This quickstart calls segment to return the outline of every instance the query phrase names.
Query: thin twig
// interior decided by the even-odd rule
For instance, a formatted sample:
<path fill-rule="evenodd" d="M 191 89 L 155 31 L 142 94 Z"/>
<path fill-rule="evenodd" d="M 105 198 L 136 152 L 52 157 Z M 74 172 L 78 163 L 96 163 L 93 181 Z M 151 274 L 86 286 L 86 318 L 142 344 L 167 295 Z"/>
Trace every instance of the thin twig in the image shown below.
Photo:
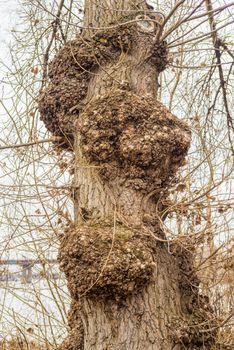
<path fill-rule="evenodd" d="M 49 59 L 49 55 L 54 39 L 55 39 L 58 28 L 60 28 L 60 18 L 62 10 L 64 4 L 64 0 L 61 0 L 60 4 L 59 5 L 57 13 L 55 17 L 55 19 L 52 23 L 52 26 L 53 28 L 50 40 L 44 55 L 43 70 L 42 80 L 42 84 L 41 89 L 43 88 L 47 75 L 47 68 Z"/>
<path fill-rule="evenodd" d="M 60 139 L 60 137 L 52 137 L 52 138 L 36 141 L 27 143 L 17 144 L 13 144 L 4 146 L 0 146 L 0 150 L 12 149 L 24 147 L 32 146 L 40 144 L 52 142 L 59 141 Z"/>
<path fill-rule="evenodd" d="M 212 10 L 213 10 L 212 1 L 210 0 L 206 0 L 206 7 L 209 14 L 208 15 L 209 22 L 211 30 L 211 34 L 213 43 L 215 50 L 215 54 L 218 68 L 220 83 L 222 91 L 224 106 L 226 113 L 227 118 L 228 136 L 232 152 L 234 155 L 234 149 L 232 143 L 230 132 L 230 128 L 233 132 L 234 130 L 234 126 L 231 114 L 230 113 L 226 89 L 226 83 L 222 65 L 221 55 L 221 51 L 220 48 L 223 44 L 222 40 L 220 39 L 218 35 L 218 31 Z"/>

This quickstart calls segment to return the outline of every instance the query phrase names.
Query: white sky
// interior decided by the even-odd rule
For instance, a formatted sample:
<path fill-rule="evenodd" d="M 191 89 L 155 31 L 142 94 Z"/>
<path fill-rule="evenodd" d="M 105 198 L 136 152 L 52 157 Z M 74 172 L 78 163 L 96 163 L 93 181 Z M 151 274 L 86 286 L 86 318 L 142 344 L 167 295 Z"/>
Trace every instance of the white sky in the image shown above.
<path fill-rule="evenodd" d="M 6 46 L 9 42 L 11 37 L 10 32 L 14 25 L 17 20 L 17 9 L 19 5 L 17 0 L 0 0 L 0 58 L 4 58 L 6 54 Z"/>
<path fill-rule="evenodd" d="M 46 330 L 43 326 L 44 322 L 48 323 L 49 318 L 43 319 L 42 314 L 35 312 L 35 291 L 32 289 L 35 288 L 40 295 L 40 299 L 44 297 L 43 303 L 47 310 L 48 315 L 53 316 L 55 320 L 54 324 L 54 328 L 58 343 L 62 341 L 59 337 L 61 331 L 59 324 L 56 320 L 57 319 L 61 321 L 61 316 L 57 308 L 55 303 L 52 299 L 47 285 L 43 281 L 34 283 L 33 287 L 25 284 L 25 289 L 18 283 L 4 286 L 2 282 L 0 286 L 0 339 L 10 333 L 14 331 L 15 327 L 13 323 L 13 315 L 16 320 L 16 324 L 19 322 L 27 327 L 33 327 L 33 329 L 38 329 L 38 336 L 43 336 L 43 332 L 48 332 L 46 336 L 52 338 L 49 326 Z M 19 4 L 17 0 L 0 0 L 0 60 L 4 60 L 6 64 L 10 63 L 6 56 L 8 51 L 7 47 L 10 43 L 11 39 L 11 32 L 18 19 L 17 9 L 19 8 Z M 22 300 L 29 300 L 30 305 L 27 306 Z M 0 69 L 0 79 L 3 79 L 3 74 Z M 66 299 L 66 289 L 63 298 Z M 65 286 L 61 286 L 61 294 L 64 287 Z M 40 326 L 34 327 L 34 323 Z M 2 91 L 1 84 L 0 89 Z M 4 311 L 2 312 L 2 307 Z"/>

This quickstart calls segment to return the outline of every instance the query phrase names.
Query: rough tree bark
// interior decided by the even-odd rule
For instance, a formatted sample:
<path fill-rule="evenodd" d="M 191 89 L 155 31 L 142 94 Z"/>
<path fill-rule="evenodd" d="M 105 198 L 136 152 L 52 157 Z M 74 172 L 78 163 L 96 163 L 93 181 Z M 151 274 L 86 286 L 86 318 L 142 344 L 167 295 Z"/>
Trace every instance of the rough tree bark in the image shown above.
<path fill-rule="evenodd" d="M 84 25 L 86 29 L 57 54 L 50 67 L 50 84 L 41 95 L 39 103 L 42 118 L 48 129 L 64 141 L 58 147 L 67 148 L 75 153 L 73 192 L 75 211 L 75 221 L 73 226 L 68 228 L 62 237 L 59 258 L 67 279 L 72 301 L 69 317 L 70 334 L 61 346 L 61 350 L 119 350 L 212 349 L 214 333 L 207 331 L 213 327 L 211 314 L 204 298 L 199 295 L 199 283 L 193 270 L 192 255 L 188 250 L 178 245 L 170 245 L 160 227 L 164 212 L 168 186 L 175 181 L 175 174 L 184 161 L 190 142 L 190 132 L 188 126 L 174 116 L 156 99 L 158 76 L 168 65 L 168 54 L 166 43 L 160 41 L 156 34 L 163 20 L 163 15 L 152 11 L 145 2 L 134 0 L 86 0 Z M 198 328 L 199 322 L 205 325 L 202 333 Z"/>

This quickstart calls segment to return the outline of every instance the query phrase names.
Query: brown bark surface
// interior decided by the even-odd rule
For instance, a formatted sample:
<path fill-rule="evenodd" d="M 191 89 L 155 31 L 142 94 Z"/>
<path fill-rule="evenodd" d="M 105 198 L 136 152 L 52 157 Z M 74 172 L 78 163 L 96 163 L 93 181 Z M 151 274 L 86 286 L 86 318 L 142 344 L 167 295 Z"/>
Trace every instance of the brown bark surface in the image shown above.
<path fill-rule="evenodd" d="M 198 292 L 199 283 L 193 271 L 192 255 L 178 246 L 171 246 L 160 228 L 160 223 L 168 186 L 173 183 L 178 168 L 182 165 L 190 143 L 190 132 L 187 125 L 174 116 L 157 99 L 157 82 L 159 73 L 165 69 L 168 63 L 168 54 L 165 42 L 155 41 L 159 23 L 154 14 L 149 12 L 148 6 L 140 1 L 87 1 L 85 7 L 85 26 L 91 28 L 104 27 L 98 32 L 94 29 L 86 30 L 58 53 L 51 65 L 50 74 L 51 83 L 41 96 L 40 107 L 42 118 L 50 131 L 64 139 L 61 146 L 74 151 L 75 157 L 74 193 L 75 211 L 75 223 L 65 233 L 61 241 L 60 257 L 61 267 L 66 275 L 72 302 L 69 318 L 70 335 L 61 346 L 61 350 L 124 350 L 211 349 L 212 336 L 209 331 L 200 335 L 197 324 L 206 320 L 206 328 L 212 327 L 209 312 L 204 309 L 204 301 Z"/>

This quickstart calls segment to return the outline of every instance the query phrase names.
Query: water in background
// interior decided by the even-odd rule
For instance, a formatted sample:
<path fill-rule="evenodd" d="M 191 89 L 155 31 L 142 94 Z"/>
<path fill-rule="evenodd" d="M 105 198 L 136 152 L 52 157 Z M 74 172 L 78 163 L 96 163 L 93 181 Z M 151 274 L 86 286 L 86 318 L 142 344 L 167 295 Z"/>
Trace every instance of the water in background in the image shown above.
<path fill-rule="evenodd" d="M 64 336 L 64 326 L 66 315 L 66 311 L 69 300 L 64 278 L 62 277 L 56 280 L 40 275 L 40 271 L 34 271 L 32 283 L 23 284 L 21 280 L 19 268 L 10 267 L 10 271 L 11 275 L 15 275 L 15 281 L 0 281 L 0 341 L 7 337 L 24 332 L 31 338 L 40 341 L 48 340 L 54 344 L 58 344 Z M 7 65 L 9 64 L 9 53 L 8 48 L 12 40 L 11 31 L 19 19 L 19 9 L 20 3 L 16 0 L 0 0 L 0 14 L 1 18 L 0 25 L 0 60 Z M 0 69 L 0 82 L 4 81 L 4 75 Z M 0 99 L 3 93 L 3 86 L 1 86 L 0 93 Z M 59 274 L 57 267 L 51 272 Z M 1 238 L 5 233 L 1 232 Z M 0 266 L 0 274 L 2 270 L 2 266 Z"/>

